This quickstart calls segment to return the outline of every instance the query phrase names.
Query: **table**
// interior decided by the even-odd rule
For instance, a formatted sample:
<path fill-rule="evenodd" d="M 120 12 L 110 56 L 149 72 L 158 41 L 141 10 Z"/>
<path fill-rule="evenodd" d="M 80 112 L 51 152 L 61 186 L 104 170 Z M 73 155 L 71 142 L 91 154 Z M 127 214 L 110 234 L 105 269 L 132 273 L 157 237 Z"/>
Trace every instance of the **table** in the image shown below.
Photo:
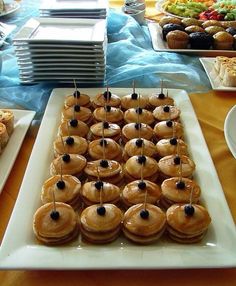
<path fill-rule="evenodd" d="M 123 270 L 111 271 L 20 271 L 0 271 L 0 284 L 5 286 L 10 285 L 77 285 L 144 285 L 190 285 L 234 285 L 236 282 L 236 269 L 194 269 L 192 270 L 152 270 L 138 271 L 134 270 L 130 271 Z M 234 93 L 218 92 L 209 91 L 205 93 L 200 93 L 190 94 L 190 98 L 195 110 L 219 177 L 232 215 L 236 223 L 236 194 L 235 190 L 236 182 L 236 162 L 229 150 L 224 139 L 223 128 L 225 116 L 231 107 L 236 104 L 236 98 Z M 31 152 L 35 139 L 35 132 L 28 131 L 16 161 L 3 190 L 0 196 L 0 239 L 2 240 L 8 222 L 16 200 L 17 196 Z M 120 5 L 120 1 L 110 1 L 112 5 Z M 147 1 L 147 4 L 152 5 L 154 1 Z"/>

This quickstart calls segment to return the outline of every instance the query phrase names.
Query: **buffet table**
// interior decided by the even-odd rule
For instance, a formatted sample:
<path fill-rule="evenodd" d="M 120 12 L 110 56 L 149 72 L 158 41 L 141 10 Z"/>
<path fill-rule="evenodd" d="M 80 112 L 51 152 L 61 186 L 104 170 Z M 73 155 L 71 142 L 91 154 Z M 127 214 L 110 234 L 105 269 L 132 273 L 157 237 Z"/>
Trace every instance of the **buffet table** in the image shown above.
<path fill-rule="evenodd" d="M 191 285 L 231 285 L 235 284 L 236 278 L 236 269 L 223 268 L 217 269 L 157 270 L 111 270 L 107 271 L 103 270 L 99 271 L 39 271 L 35 270 L 13 271 L 0 271 L 0 285 L 69 285 L 109 285 L 154 285 L 158 284 L 165 285 L 185 285 L 191 283 Z M 218 92 L 210 90 L 209 83 L 206 78 L 206 87 L 197 89 L 192 88 L 197 93 L 191 93 L 191 87 L 188 90 L 191 101 L 195 111 L 212 158 L 230 210 L 235 223 L 236 221 L 236 193 L 234 189 L 236 185 L 236 162 L 229 150 L 224 137 L 224 123 L 227 113 L 236 103 L 235 92 Z M 28 161 L 36 138 L 38 126 L 36 122 L 27 133 L 13 167 L 0 196 L 0 239 L 2 240 L 9 220 L 14 207 Z M 146 2 L 148 7 L 147 14 L 151 15 L 155 14 L 155 1 L 147 1 Z M 45 100 L 38 111 L 36 119 L 40 120 L 42 114 L 45 107 Z M 120 8 L 123 1 L 110 1 L 110 6 Z M 14 85 L 5 88 L 5 92 L 10 92 Z M 123 86 L 129 80 L 125 78 L 120 82 Z M 52 86 L 44 89 L 49 91 L 57 86 Z M 119 86 L 118 79 L 113 85 Z M 224 266 L 224 257 L 222 257 L 222 266 Z M 201 73 L 205 73 L 202 68 Z M 148 81 L 144 83 L 148 86 Z M 157 83 L 153 81 L 153 86 Z M 50 94 L 46 93 L 46 98 Z M 138 82 L 141 88 L 140 80 Z M 4 96 L 4 103 L 6 99 Z"/>

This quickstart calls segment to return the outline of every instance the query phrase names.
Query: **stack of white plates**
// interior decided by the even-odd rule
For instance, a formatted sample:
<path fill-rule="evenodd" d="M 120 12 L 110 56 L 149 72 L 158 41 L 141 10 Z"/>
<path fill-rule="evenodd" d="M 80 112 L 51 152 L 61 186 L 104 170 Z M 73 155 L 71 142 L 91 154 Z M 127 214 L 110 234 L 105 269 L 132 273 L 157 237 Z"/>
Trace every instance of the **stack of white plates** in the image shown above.
<path fill-rule="evenodd" d="M 106 18 L 107 13 L 108 1 L 106 0 L 55 0 L 47 1 L 49 0 L 44 0 L 40 7 L 40 17 L 55 17 L 60 18 L 58 17 L 69 18 L 93 18 L 97 19 Z"/>
<path fill-rule="evenodd" d="M 105 72 L 107 39 L 106 34 L 106 20 L 102 19 L 87 19 L 49 18 L 31 18 L 21 29 L 17 34 L 13 40 L 19 68 L 19 78 L 22 83 L 31 83 L 45 81 L 53 81 L 66 83 L 75 80 L 79 83 L 100 83 L 104 82 Z"/>

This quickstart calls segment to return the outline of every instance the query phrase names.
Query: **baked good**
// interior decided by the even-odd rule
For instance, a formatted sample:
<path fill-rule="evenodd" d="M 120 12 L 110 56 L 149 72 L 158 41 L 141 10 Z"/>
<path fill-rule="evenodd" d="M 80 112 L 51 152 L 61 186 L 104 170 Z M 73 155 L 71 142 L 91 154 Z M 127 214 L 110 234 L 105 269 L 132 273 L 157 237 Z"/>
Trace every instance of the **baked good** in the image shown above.
<path fill-rule="evenodd" d="M 77 177 L 80 177 L 86 165 L 87 161 L 85 157 L 81 155 L 73 154 L 64 154 L 54 159 L 50 165 L 50 173 L 51 175 L 64 174 L 73 175 Z"/>
<path fill-rule="evenodd" d="M 191 26 L 194 25 L 201 26 L 201 22 L 198 20 L 194 18 L 184 18 L 181 20 L 181 24 L 185 27 Z"/>
<path fill-rule="evenodd" d="M 59 202 L 55 202 L 55 210 L 54 207 L 54 203 L 48 203 L 38 208 L 34 215 L 33 220 L 33 230 L 35 235 L 38 240 L 44 244 L 49 245 L 59 245 L 67 243 L 73 239 L 77 238 L 79 230 L 78 225 L 78 219 L 77 215 L 71 206 L 67 204 Z"/>
<path fill-rule="evenodd" d="M 130 108 L 136 108 L 138 107 L 143 108 L 147 108 L 148 106 L 148 97 L 145 97 L 141 95 L 134 92 L 134 93 L 127 95 L 126 95 L 121 98 L 121 108 L 124 110 L 126 110 Z"/>
<path fill-rule="evenodd" d="M 120 97 L 114 94 L 109 91 L 105 91 L 105 92 L 97 94 L 93 99 L 92 102 L 94 108 L 95 108 L 107 105 L 114 107 L 119 107 L 121 103 Z"/>
<path fill-rule="evenodd" d="M 113 107 L 106 105 L 108 106 L 100 107 L 96 108 L 93 113 L 94 118 L 96 122 L 104 121 L 108 121 L 110 123 L 115 123 L 119 125 L 122 125 L 123 121 L 123 111 L 119 108 Z"/>
<path fill-rule="evenodd" d="M 208 21 L 204 21 L 202 24 L 202 26 L 204 29 L 210 26 L 220 26 L 221 27 L 222 26 L 220 21 L 214 20 L 207 20 Z"/>
<path fill-rule="evenodd" d="M 167 219 L 167 231 L 170 238 L 175 241 L 181 243 L 191 244 L 192 243 L 196 243 L 202 240 L 211 222 L 210 216 L 207 210 L 202 206 L 195 204 L 190 205 L 188 204 L 175 204 L 168 208 L 166 213 Z"/>
<path fill-rule="evenodd" d="M 122 129 L 122 139 L 124 143 L 125 143 L 132 139 L 141 137 L 142 138 L 149 140 L 151 140 L 153 136 L 153 130 L 148 124 L 140 123 L 128 123 L 130 124 L 126 124 Z"/>
<path fill-rule="evenodd" d="M 198 32 L 204 32 L 204 29 L 201 27 L 197 25 L 192 25 L 190 26 L 189 26 L 185 28 L 185 32 L 189 34 L 191 33 Z"/>
<path fill-rule="evenodd" d="M 154 205 L 147 203 L 145 205 L 142 203 L 131 207 L 125 212 L 123 222 L 123 227 L 122 229 L 125 236 L 130 240 L 136 243 L 141 244 L 148 244 L 152 243 L 156 241 L 161 237 L 165 230 L 166 226 L 166 216 L 164 212 L 158 207 Z"/>
<path fill-rule="evenodd" d="M 93 118 L 91 110 L 89 108 L 80 106 L 81 105 L 74 105 L 76 106 L 68 107 L 68 108 L 63 110 L 62 113 L 62 121 L 67 120 L 76 119 L 82 121 L 88 125 L 90 125 L 92 122 Z"/>
<path fill-rule="evenodd" d="M 158 106 L 165 105 L 174 105 L 174 100 L 173 98 L 168 96 L 168 92 L 166 95 L 161 91 L 160 93 L 156 93 L 151 95 L 149 98 L 149 104 L 150 104 L 152 108 L 154 108 Z"/>
<path fill-rule="evenodd" d="M 233 36 L 236 35 L 236 28 L 234 27 L 229 27 L 226 29 L 226 33 L 227 32 Z"/>
<path fill-rule="evenodd" d="M 170 155 L 164 157 L 159 160 L 158 165 L 160 171 L 160 175 L 161 179 L 164 179 L 172 177 L 176 177 L 180 176 L 180 172 L 183 178 L 184 177 L 191 178 L 195 169 L 195 164 L 188 156 L 182 155 Z"/>
<path fill-rule="evenodd" d="M 183 31 L 178 30 L 174 30 L 174 31 L 169 32 L 166 37 L 167 43 L 169 48 L 172 49 L 186 49 L 188 45 L 189 39 L 189 37 L 187 33 Z"/>
<path fill-rule="evenodd" d="M 87 151 L 88 147 L 88 144 L 86 139 L 82 137 L 76 136 L 65 136 L 63 137 L 57 137 L 54 142 L 53 145 L 54 152 L 54 156 L 57 157 L 64 154 L 64 153 L 73 154 L 85 155 Z"/>
<path fill-rule="evenodd" d="M 212 36 L 205 32 L 194 32 L 189 35 L 189 41 L 191 49 L 205 49 L 207 50 L 211 48 L 213 43 L 213 39 Z"/>
<path fill-rule="evenodd" d="M 205 28 L 205 32 L 206 32 L 211 35 L 213 36 L 215 34 L 220 31 L 224 31 L 226 30 L 222 27 L 218 26 L 210 26 Z"/>
<path fill-rule="evenodd" d="M 79 208 L 81 204 L 80 201 L 80 195 L 81 183 L 78 178 L 75 177 L 71 175 L 55 175 L 46 180 L 43 184 L 41 194 L 41 200 L 43 204 L 49 203 L 54 201 L 54 196 L 56 202 L 61 202 L 66 203 L 72 206 L 75 210 Z M 54 191 L 54 195 L 53 197 L 53 193 Z"/>
<path fill-rule="evenodd" d="M 90 156 L 93 160 L 95 160 L 102 159 L 104 155 L 105 157 L 105 158 L 110 160 L 121 161 L 122 159 L 122 150 L 120 146 L 117 142 L 110 138 L 103 138 L 105 139 L 100 138 L 102 139 L 97 139 L 92 141 L 89 143 L 88 152 Z"/>
<path fill-rule="evenodd" d="M 75 91 L 74 91 L 72 95 L 67 95 L 64 102 L 64 107 L 66 108 L 71 107 L 75 105 L 79 105 L 84 107 L 88 107 L 89 108 L 91 104 L 90 99 L 90 97 L 86 94 L 81 93 L 77 90 Z"/>
<path fill-rule="evenodd" d="M 82 121 L 75 119 L 71 119 L 69 120 L 65 120 L 59 125 L 58 132 L 58 136 L 79 136 L 85 138 L 87 137 L 89 130 L 89 128 L 87 124 Z"/>
<path fill-rule="evenodd" d="M 120 189 L 119 187 L 115 185 L 110 183 L 97 180 L 98 181 L 94 181 L 86 182 L 83 186 L 81 190 L 81 197 L 85 205 L 88 206 L 95 204 L 99 204 L 102 196 L 102 202 L 105 203 L 110 203 L 115 204 L 119 202 L 120 200 Z"/>
<path fill-rule="evenodd" d="M 0 0 L 0 14 L 4 12 L 6 9 L 5 4 L 3 0 Z"/>
<path fill-rule="evenodd" d="M 180 26 L 181 22 L 181 19 L 171 16 L 164 16 L 160 19 L 159 24 L 162 28 L 164 25 L 172 23 L 173 24 L 179 24 Z"/>
<path fill-rule="evenodd" d="M 152 142 L 143 138 L 135 138 L 130 140 L 124 145 L 123 157 L 124 161 L 126 161 L 131 157 L 137 155 L 143 155 L 156 158 L 155 157 L 157 152 L 156 151 L 155 144 Z"/>
<path fill-rule="evenodd" d="M 180 109 L 178 107 L 171 105 L 163 105 L 165 106 L 160 106 L 156 107 L 153 111 L 153 114 L 156 120 L 158 121 L 175 120 L 179 120 L 180 113 Z"/>
<path fill-rule="evenodd" d="M 201 190 L 198 184 L 193 180 L 187 179 L 189 178 L 172 177 L 172 178 L 167 179 L 162 182 L 161 187 L 162 194 L 160 202 L 162 206 L 166 209 L 167 209 L 172 205 L 176 203 L 189 203 L 191 197 L 192 204 L 193 203 L 198 203 L 201 194 Z"/>
<path fill-rule="evenodd" d="M 12 111 L 7 109 L 0 109 L 0 123 L 3 123 L 6 127 L 7 132 L 9 136 L 12 134 L 14 127 L 14 115 Z"/>
<path fill-rule="evenodd" d="M 153 182 L 146 180 L 136 180 L 127 184 L 123 189 L 121 194 L 121 198 L 125 208 L 129 208 L 130 206 L 144 202 L 146 196 L 146 202 L 152 204 L 157 204 L 161 196 L 161 190 L 159 186 Z"/>
<path fill-rule="evenodd" d="M 188 148 L 186 143 L 181 139 L 173 138 L 169 138 L 171 139 L 162 139 L 157 142 L 156 146 L 156 150 L 159 157 L 164 157 L 170 155 L 179 153 L 180 154 L 184 155 L 188 155 Z"/>
<path fill-rule="evenodd" d="M 99 176 L 100 180 L 114 184 L 121 185 L 123 182 L 123 177 L 122 168 L 120 164 L 116 161 L 112 160 L 101 159 L 103 160 L 97 160 L 88 162 L 84 170 L 84 171 L 87 176 L 89 181 L 95 181 Z"/>
<path fill-rule="evenodd" d="M 224 86 L 236 87 L 236 62 L 235 64 L 226 68 L 222 81 Z"/>
<path fill-rule="evenodd" d="M 0 121 L 0 141 L 1 149 L 5 147 L 7 145 L 9 138 L 9 136 L 7 132 L 6 126 L 2 123 Z"/>
<path fill-rule="evenodd" d="M 110 138 L 117 142 L 118 142 L 121 137 L 121 130 L 120 126 L 114 123 L 103 122 L 99 122 L 95 124 L 94 124 L 90 127 L 91 139 L 92 140 L 100 139 L 104 136 L 106 138 Z"/>
<path fill-rule="evenodd" d="M 165 24 L 162 28 L 162 32 L 163 40 L 166 41 L 166 37 L 169 32 L 172 31 L 177 30 L 184 31 L 184 27 L 183 26 L 179 24 L 175 24 L 169 23 L 170 24 Z"/>
<path fill-rule="evenodd" d="M 228 50 L 232 49 L 234 41 L 234 39 L 232 35 L 226 32 L 222 31 L 220 31 L 213 35 L 214 42 L 213 43 L 215 49 L 222 50 Z"/>
<path fill-rule="evenodd" d="M 131 108 L 125 111 L 124 114 L 124 121 L 127 123 L 144 123 L 150 125 L 151 125 L 154 123 L 154 119 L 155 120 L 153 115 L 152 112 L 145 109 L 139 108 L 140 107 L 136 108 Z"/>
<path fill-rule="evenodd" d="M 156 182 L 157 178 L 158 178 L 159 172 L 158 164 L 156 160 L 150 157 L 142 155 L 137 155 L 132 157 L 127 160 L 124 166 L 124 175 L 127 182 L 130 182 L 141 178 L 141 172 L 143 176 L 143 179 L 149 180 L 153 182 Z"/>
<path fill-rule="evenodd" d="M 82 211 L 80 219 L 80 226 L 81 230 L 82 238 L 83 239 L 91 243 L 98 244 L 102 244 L 111 242 L 115 240 L 119 236 L 121 229 L 121 224 L 123 215 L 120 209 L 113 204 L 102 204 L 104 205 L 96 204 L 98 205 L 93 205 L 86 208 Z"/>
<path fill-rule="evenodd" d="M 222 56 L 217 56 L 215 59 L 214 63 L 214 67 L 217 72 L 218 72 L 219 74 L 223 64 L 227 64 L 226 65 L 229 63 L 230 59 L 228 57 Z M 223 72 L 224 74 L 224 71 Z"/>
<path fill-rule="evenodd" d="M 181 123 L 175 121 L 167 120 L 168 121 L 163 121 L 159 122 L 155 125 L 153 130 L 157 140 L 164 139 L 169 139 L 173 137 L 181 138 L 183 135 L 184 131 L 183 127 Z"/>

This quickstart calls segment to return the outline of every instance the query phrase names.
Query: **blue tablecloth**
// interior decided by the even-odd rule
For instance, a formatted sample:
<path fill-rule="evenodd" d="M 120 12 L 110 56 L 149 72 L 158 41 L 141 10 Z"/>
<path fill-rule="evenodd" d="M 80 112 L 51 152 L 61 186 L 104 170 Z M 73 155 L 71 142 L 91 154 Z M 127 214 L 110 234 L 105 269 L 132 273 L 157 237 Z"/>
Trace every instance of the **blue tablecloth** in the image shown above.
<path fill-rule="evenodd" d="M 177 88 L 184 89 L 189 92 L 204 92 L 210 89 L 210 84 L 206 75 L 199 61 L 198 57 L 165 52 L 155 52 L 152 48 L 151 41 L 147 25 L 140 26 L 132 17 L 125 15 L 118 11 L 110 10 L 108 14 L 107 25 L 108 44 L 107 49 L 106 80 L 104 84 L 113 87 L 131 87 L 133 79 L 138 87 L 160 87 L 160 80 L 164 80 L 164 85 L 169 88 Z M 29 18 L 39 16 L 39 5 L 37 1 L 32 1 L 26 0 L 21 2 L 21 8 L 17 13 L 6 18 L 0 18 L 0 20 L 8 24 L 16 24 L 18 26 L 8 39 L 6 44 L 2 48 L 3 60 L 3 66 L 0 78 L 0 106 L 6 106 L 36 110 L 39 120 L 42 116 L 52 89 L 61 86 L 57 83 L 48 84 L 43 83 L 32 85 L 21 85 L 18 76 L 17 60 L 14 54 L 14 48 L 11 44 L 13 37 Z"/>

